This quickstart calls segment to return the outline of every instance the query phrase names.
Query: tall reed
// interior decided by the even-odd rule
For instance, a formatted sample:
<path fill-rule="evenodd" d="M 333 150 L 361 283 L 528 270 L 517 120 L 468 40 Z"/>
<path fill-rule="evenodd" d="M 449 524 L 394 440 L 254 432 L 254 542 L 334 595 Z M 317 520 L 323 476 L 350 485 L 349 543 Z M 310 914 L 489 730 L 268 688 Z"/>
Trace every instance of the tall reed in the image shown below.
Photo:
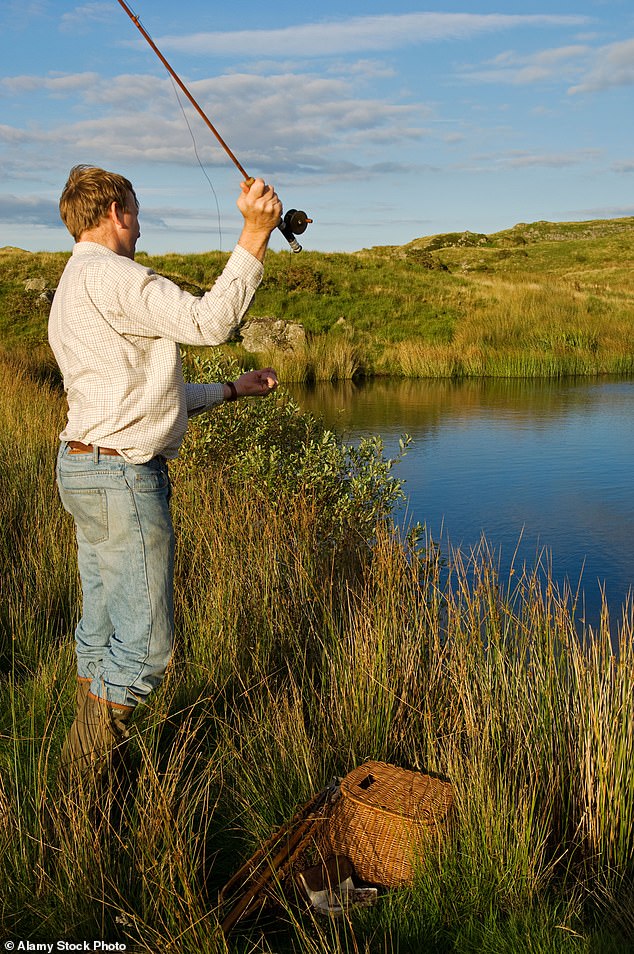
<path fill-rule="evenodd" d="M 287 352 L 264 352 L 258 355 L 258 366 L 274 366 L 281 381 L 289 383 L 311 383 L 317 381 L 328 381 L 333 382 L 353 379 L 365 375 L 371 366 L 370 358 L 366 349 L 359 344 L 342 336 L 330 335 L 309 338 L 303 348 Z"/>
<path fill-rule="evenodd" d="M 583 632 L 575 618 L 574 597 L 554 589 L 546 563 L 501 579 L 486 544 L 469 554 L 427 539 L 406 543 L 386 519 L 375 527 L 371 545 L 361 538 L 342 555 L 320 545 L 322 520 L 309 486 L 282 500 L 279 486 L 269 493 L 212 462 L 174 466 L 174 514 L 178 532 L 176 653 L 165 684 L 134 719 L 132 757 L 138 782 L 120 807 L 106 795 L 97 819 L 55 779 L 60 745 L 73 714 L 72 633 L 79 601 L 70 525 L 55 498 L 51 472 L 63 399 L 57 391 L 4 367 L 2 416 L 4 491 L 0 499 L 3 667 L 0 683 L 0 858 L 3 936 L 40 942 L 81 937 L 120 941 L 136 952 L 307 951 L 529 951 L 615 954 L 632 944 L 631 902 L 634 883 L 632 792 L 633 613 L 630 606 L 619 622 L 605 616 L 597 632 Z M 369 757 L 446 775 L 454 785 L 456 812 L 437 849 L 423 858 L 412 886 L 384 895 L 377 907 L 334 923 L 320 922 L 283 899 L 279 919 L 247 924 L 226 940 L 218 930 L 217 891 L 244 859 L 311 794 Z"/>
<path fill-rule="evenodd" d="M 618 302 L 608 304 L 556 284 L 513 283 L 504 277 L 482 279 L 474 276 L 469 291 L 464 293 L 461 303 L 462 316 L 449 343 L 437 343 L 416 339 L 394 343 L 384 348 L 378 367 L 385 372 L 417 377 L 559 377 L 564 376 L 633 373 L 632 334 L 628 307 Z M 482 288 L 486 289 L 486 300 L 482 296 Z"/>

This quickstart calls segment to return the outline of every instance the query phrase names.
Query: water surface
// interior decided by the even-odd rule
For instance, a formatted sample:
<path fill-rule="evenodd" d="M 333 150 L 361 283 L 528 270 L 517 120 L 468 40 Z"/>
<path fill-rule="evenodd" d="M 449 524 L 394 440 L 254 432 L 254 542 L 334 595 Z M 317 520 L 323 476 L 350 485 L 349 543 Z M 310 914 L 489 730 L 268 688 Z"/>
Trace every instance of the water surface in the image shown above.
<path fill-rule="evenodd" d="M 382 435 L 388 455 L 397 453 L 399 437 L 408 432 L 413 441 L 396 474 L 404 480 L 408 506 L 398 515 L 401 523 L 420 521 L 443 549 L 459 547 L 467 552 L 485 537 L 504 575 L 511 567 L 534 566 L 537 560 L 550 562 L 555 582 L 582 589 L 585 606 L 579 617 L 596 626 L 600 614 L 601 595 L 604 591 L 613 621 L 619 617 L 634 580 L 634 382 L 627 380 L 581 380 L 567 382 L 510 380 L 465 381 L 374 381 L 358 385 L 350 383 L 290 389 L 302 407 L 318 414 L 352 443 L 369 433 Z"/>

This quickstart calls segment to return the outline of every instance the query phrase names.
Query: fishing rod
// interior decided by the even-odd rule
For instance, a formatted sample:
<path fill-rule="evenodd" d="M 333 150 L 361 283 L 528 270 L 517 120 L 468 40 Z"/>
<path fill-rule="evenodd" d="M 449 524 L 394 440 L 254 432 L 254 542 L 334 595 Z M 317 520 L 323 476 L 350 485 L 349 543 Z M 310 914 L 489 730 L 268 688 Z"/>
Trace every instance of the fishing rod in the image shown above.
<path fill-rule="evenodd" d="M 168 72 L 191 103 L 228 156 L 244 177 L 246 183 L 249 187 L 255 180 L 249 175 L 183 82 L 160 51 L 150 36 L 141 24 L 138 16 L 134 14 L 124 0 L 117 0 L 129 17 L 160 60 Z M 283 216 L 281 221 L 277 226 L 289 244 L 293 252 L 300 252 L 302 248 L 297 241 L 295 236 L 303 233 L 313 220 L 307 217 L 306 212 L 292 209 Z"/>

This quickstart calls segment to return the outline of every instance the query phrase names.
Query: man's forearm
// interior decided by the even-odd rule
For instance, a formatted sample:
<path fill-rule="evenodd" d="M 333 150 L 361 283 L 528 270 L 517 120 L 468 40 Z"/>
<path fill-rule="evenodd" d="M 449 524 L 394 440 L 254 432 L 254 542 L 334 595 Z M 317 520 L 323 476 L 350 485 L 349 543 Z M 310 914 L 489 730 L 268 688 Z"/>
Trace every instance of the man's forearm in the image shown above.
<path fill-rule="evenodd" d="M 238 244 L 255 257 L 259 261 L 263 263 L 265 256 L 271 234 L 269 230 L 255 230 L 245 226 L 238 240 Z"/>

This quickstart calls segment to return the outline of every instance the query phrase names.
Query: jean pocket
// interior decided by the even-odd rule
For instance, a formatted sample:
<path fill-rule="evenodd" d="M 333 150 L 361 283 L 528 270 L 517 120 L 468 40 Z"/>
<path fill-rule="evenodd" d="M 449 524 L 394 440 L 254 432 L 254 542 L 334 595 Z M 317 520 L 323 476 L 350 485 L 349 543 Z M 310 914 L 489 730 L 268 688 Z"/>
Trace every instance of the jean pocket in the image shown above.
<path fill-rule="evenodd" d="M 108 506 L 106 490 L 101 489 L 93 489 L 71 490 L 66 487 L 61 490 L 60 495 L 64 506 L 73 517 L 78 528 L 89 543 L 95 545 L 103 542 L 108 539 L 109 532 L 108 517 Z"/>
<path fill-rule="evenodd" d="M 166 469 L 162 467 L 158 468 L 144 467 L 142 465 L 136 467 L 131 484 L 130 485 L 133 492 L 165 492 L 169 487 L 169 476 Z"/>

